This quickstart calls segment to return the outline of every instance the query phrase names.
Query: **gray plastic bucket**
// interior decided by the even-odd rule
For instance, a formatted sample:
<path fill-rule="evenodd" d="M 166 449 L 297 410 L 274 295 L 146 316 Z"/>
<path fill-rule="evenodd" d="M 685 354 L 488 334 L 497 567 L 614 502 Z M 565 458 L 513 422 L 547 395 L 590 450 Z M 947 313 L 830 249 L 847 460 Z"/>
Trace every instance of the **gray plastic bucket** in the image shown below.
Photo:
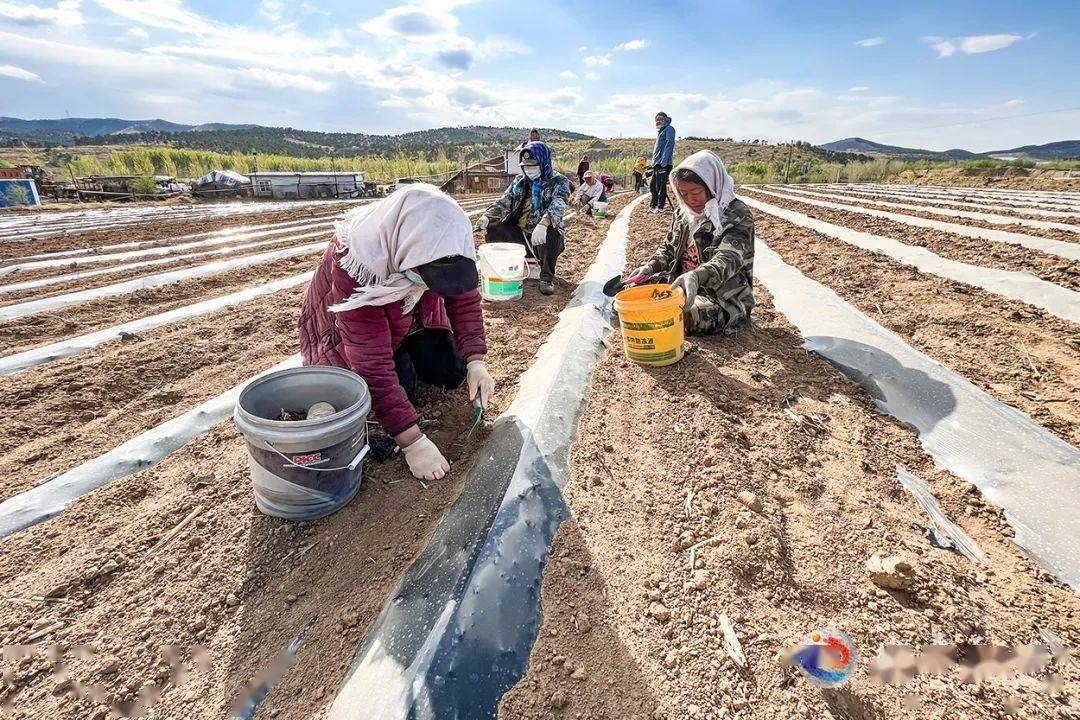
<path fill-rule="evenodd" d="M 369 390 L 361 377 L 345 369 L 323 366 L 307 366 L 273 372 L 254 380 L 241 391 L 235 407 L 234 421 L 247 442 L 249 464 L 257 508 L 267 515 L 296 520 L 316 519 L 331 514 L 348 503 L 359 489 L 362 476 L 362 460 L 368 451 L 366 419 L 371 407 Z M 278 421 L 282 409 L 303 410 L 318 402 L 328 402 L 338 410 L 333 415 L 302 421 Z"/>

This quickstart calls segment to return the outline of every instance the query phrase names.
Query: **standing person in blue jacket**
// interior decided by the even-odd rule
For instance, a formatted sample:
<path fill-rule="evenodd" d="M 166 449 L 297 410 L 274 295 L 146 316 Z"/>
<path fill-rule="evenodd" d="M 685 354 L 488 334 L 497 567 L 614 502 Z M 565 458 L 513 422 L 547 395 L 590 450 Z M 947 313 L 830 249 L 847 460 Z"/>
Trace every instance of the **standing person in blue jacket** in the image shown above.
<path fill-rule="evenodd" d="M 652 174 L 650 183 L 651 199 L 649 213 L 654 214 L 661 212 L 665 209 L 667 201 L 667 190 L 669 175 L 672 169 L 675 145 L 675 130 L 671 124 L 671 118 L 664 112 L 659 112 L 655 117 L 655 125 L 658 133 L 654 148 L 651 162 Z"/>

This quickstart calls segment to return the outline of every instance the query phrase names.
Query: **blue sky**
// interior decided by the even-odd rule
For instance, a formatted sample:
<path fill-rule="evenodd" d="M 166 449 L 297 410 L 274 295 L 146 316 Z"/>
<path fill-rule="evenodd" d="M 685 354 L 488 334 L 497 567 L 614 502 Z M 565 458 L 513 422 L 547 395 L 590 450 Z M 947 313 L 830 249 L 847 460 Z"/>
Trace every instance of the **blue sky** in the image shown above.
<path fill-rule="evenodd" d="M 1080 2 L 730 2 L 632 0 L 573 3 L 431 0 L 356 3 L 343 0 L 0 0 L 0 114 L 34 118 L 70 116 L 160 117 L 179 122 L 249 122 L 320 130 L 399 132 L 443 125 L 498 124 L 555 126 L 609 137 L 650 135 L 653 113 L 662 108 L 673 116 L 679 134 L 821 142 L 856 135 L 886 143 L 940 149 L 987 150 L 1080 137 Z"/>

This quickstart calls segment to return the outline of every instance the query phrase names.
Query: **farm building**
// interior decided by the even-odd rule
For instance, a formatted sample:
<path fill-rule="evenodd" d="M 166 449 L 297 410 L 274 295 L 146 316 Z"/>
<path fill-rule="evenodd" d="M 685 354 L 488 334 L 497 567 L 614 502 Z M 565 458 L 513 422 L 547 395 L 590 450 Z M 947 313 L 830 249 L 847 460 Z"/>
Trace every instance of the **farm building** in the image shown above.
<path fill-rule="evenodd" d="M 252 193 L 256 198 L 297 199 L 347 197 L 355 197 L 364 193 L 365 189 L 363 172 L 255 172 L 248 174 L 252 184 Z"/>
<path fill-rule="evenodd" d="M 453 193 L 483 193 L 500 192 L 506 188 L 520 170 L 517 157 L 517 150 L 511 150 L 502 155 L 472 165 L 450 177 L 440 188 L 446 192 Z"/>

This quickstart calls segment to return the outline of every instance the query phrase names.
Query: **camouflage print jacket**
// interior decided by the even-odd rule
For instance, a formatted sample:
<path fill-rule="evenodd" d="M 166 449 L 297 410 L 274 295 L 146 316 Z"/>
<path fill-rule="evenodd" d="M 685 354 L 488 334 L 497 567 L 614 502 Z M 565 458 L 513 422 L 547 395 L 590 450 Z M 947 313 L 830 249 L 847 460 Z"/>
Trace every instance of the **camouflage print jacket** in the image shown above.
<path fill-rule="evenodd" d="M 563 231 L 563 220 L 570 192 L 568 179 L 562 174 L 555 172 L 548 179 L 538 181 L 543 183 L 541 194 L 541 207 L 539 213 L 532 208 L 532 183 L 523 175 L 519 175 L 496 202 L 484 212 L 492 223 L 503 222 L 518 223 L 523 216 L 527 217 L 524 227 L 525 233 L 531 233 L 539 221 L 546 216 L 549 220 L 550 226 L 561 232 Z"/>
<path fill-rule="evenodd" d="M 682 274 L 681 259 L 689 242 L 696 243 L 701 264 L 694 271 L 699 282 L 699 294 L 723 310 L 723 317 L 718 326 L 709 329 L 719 331 L 745 323 L 749 318 L 754 302 L 753 292 L 754 224 L 753 216 L 748 206 L 736 198 L 725 208 L 719 233 L 708 219 L 690 237 L 690 224 L 677 204 L 675 215 L 665 243 L 659 248 L 652 261 L 653 271 L 664 275 L 670 280 Z"/>

